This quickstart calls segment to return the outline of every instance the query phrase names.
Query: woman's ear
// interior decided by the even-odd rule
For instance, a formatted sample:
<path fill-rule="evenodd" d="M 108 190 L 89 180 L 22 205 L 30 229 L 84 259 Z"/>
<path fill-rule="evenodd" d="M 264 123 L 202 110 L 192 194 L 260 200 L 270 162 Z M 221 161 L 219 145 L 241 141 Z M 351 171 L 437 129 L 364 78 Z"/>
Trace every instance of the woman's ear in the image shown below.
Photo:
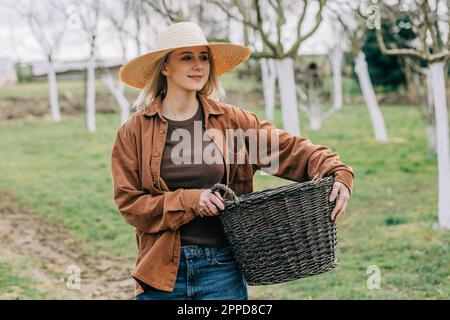
<path fill-rule="evenodd" d="M 167 68 L 166 63 L 163 63 L 161 70 L 161 73 L 165 76 L 167 77 L 168 76 L 168 72 Z"/>

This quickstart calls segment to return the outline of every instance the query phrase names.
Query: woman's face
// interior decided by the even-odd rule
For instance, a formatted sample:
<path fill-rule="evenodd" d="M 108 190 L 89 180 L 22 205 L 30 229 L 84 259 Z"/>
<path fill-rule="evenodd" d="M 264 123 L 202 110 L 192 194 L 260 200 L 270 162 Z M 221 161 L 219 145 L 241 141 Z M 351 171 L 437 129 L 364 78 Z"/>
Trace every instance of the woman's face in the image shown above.
<path fill-rule="evenodd" d="M 190 91 L 200 91 L 206 83 L 209 77 L 210 69 L 208 50 L 207 46 L 199 46 L 195 47 L 180 48 L 171 52 L 161 72 L 167 77 L 168 86 L 172 88 L 176 87 L 183 90 Z M 197 78 L 192 76 L 202 76 Z"/>

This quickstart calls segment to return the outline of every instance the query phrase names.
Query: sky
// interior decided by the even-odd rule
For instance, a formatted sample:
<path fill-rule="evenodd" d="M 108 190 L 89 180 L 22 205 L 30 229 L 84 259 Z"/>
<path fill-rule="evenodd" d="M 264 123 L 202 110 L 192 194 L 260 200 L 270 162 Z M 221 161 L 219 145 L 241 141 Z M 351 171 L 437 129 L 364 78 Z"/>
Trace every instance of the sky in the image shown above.
<path fill-rule="evenodd" d="M 1 45 L 0 58 L 9 58 L 14 62 L 34 62 L 46 60 L 45 54 L 32 34 L 28 25 L 22 16 L 15 10 L 10 1 L 0 7 L 0 39 Z M 56 60 L 67 61 L 87 59 L 89 53 L 89 46 L 87 41 L 80 31 L 73 27 L 73 21 L 67 21 L 67 23 L 72 28 L 65 33 L 59 51 L 55 54 Z M 111 25 L 106 18 L 101 18 L 99 25 L 99 38 L 98 55 L 101 60 L 116 60 L 121 61 L 121 52 L 117 34 L 112 30 Z M 334 35 L 327 15 L 315 34 L 302 45 L 299 54 L 326 53 L 333 44 L 333 39 L 338 39 Z M 154 29 L 148 29 L 141 37 L 146 46 L 146 51 L 151 51 L 155 42 L 156 34 L 155 30 L 160 30 L 166 23 L 154 16 L 151 21 Z M 243 44 L 242 33 L 242 26 L 234 21 L 231 26 L 231 42 Z M 130 39 L 128 45 L 127 60 L 134 58 L 138 55 L 135 43 Z M 314 19 L 314 14 L 308 14 L 305 24 L 310 27 Z M 58 26 L 48 25 L 48 30 L 57 30 Z M 33 5 L 43 4 L 43 0 L 36 0 Z M 73 12 L 72 7 L 68 6 L 65 12 Z M 288 43 L 293 39 L 285 38 Z M 286 32 L 285 36 L 293 33 Z"/>

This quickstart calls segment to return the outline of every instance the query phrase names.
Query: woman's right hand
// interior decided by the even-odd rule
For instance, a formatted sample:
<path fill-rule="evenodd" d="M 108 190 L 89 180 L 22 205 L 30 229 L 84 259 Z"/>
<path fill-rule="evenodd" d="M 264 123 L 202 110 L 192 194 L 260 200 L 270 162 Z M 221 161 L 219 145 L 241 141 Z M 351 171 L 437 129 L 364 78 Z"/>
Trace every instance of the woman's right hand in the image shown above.
<path fill-rule="evenodd" d="M 214 216 L 218 214 L 219 213 L 219 209 L 222 210 L 225 208 L 223 202 L 224 201 L 222 197 L 218 191 L 217 191 L 213 194 L 211 190 L 212 189 L 207 189 L 201 193 L 199 201 L 199 212 L 198 212 L 200 216 Z"/>

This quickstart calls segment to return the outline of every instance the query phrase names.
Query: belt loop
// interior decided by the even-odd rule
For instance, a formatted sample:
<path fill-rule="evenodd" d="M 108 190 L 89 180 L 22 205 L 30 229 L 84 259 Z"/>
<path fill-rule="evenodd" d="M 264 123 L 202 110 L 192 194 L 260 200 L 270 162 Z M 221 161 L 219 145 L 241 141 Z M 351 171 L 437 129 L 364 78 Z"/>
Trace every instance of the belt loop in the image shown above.
<path fill-rule="evenodd" d="M 190 250 L 189 246 L 184 246 L 184 253 L 186 258 L 190 258 Z"/>
<path fill-rule="evenodd" d="M 211 256 L 212 254 L 209 248 L 207 247 L 205 247 L 205 254 L 208 262 L 210 262 L 212 260 L 212 256 Z"/>

